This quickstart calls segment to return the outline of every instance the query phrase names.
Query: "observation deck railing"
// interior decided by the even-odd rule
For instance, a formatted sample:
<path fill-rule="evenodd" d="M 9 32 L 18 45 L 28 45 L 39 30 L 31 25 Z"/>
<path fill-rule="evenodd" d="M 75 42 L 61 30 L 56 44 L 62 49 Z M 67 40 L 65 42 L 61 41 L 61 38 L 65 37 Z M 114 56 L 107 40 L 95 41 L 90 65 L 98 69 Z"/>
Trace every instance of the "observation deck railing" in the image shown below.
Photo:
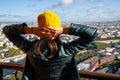
<path fill-rule="evenodd" d="M 116 74 L 100 73 L 95 72 L 83 71 L 79 71 L 79 74 L 81 78 L 87 78 L 87 80 L 120 80 L 120 75 Z M 4 75 L 3 69 L 11 69 L 16 70 L 15 74 L 14 74 L 16 77 L 17 71 L 19 71 L 23 72 L 24 68 L 24 65 L 22 64 L 18 64 L 10 63 L 0 62 L 0 80 L 3 80 L 3 73 Z"/>

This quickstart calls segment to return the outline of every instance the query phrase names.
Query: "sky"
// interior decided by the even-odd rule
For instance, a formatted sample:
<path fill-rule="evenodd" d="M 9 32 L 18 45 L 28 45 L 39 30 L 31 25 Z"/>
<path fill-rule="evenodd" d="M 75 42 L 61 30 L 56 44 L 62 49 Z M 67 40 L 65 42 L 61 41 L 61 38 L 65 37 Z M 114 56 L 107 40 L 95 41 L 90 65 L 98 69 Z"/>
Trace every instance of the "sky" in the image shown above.
<path fill-rule="evenodd" d="M 36 22 L 37 20 L 37 16 L 42 13 L 46 11 L 52 11 L 58 14 L 59 15 L 62 22 L 88 22 L 105 21 L 111 21 L 120 20 L 120 0 L 0 0 L 0 22 L 19 22 Z"/>

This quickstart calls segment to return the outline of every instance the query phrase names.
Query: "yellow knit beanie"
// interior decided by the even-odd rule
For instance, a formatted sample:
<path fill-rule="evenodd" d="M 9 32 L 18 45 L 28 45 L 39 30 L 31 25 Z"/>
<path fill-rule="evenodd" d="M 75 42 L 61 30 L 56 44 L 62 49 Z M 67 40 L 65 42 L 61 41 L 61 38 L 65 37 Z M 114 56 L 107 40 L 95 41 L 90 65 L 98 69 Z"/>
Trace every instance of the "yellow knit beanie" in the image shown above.
<path fill-rule="evenodd" d="M 61 26 L 61 22 L 59 17 L 56 13 L 48 11 L 46 12 L 45 12 L 39 15 L 38 18 L 38 27 L 41 28 L 39 27 L 49 26 L 49 28 L 60 28 Z"/>

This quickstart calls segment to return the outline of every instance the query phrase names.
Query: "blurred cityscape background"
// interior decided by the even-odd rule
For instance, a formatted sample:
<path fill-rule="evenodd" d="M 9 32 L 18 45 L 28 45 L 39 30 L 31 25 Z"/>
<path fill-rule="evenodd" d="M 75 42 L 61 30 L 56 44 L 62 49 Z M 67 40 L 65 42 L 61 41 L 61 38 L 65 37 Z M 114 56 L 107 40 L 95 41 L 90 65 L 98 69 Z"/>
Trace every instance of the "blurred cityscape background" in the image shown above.
<path fill-rule="evenodd" d="M 88 48 L 83 50 L 76 54 L 77 66 L 78 70 L 81 71 L 86 71 L 97 72 L 113 74 L 120 74 L 120 8 L 119 10 L 120 4 L 120 0 L 0 0 L 0 50 L 0 62 L 14 63 L 23 64 L 25 63 L 25 54 L 11 43 L 5 36 L 3 33 L 2 29 L 5 25 L 16 24 L 20 24 L 24 22 L 26 22 L 27 23 L 29 27 L 36 27 L 37 25 L 37 16 L 45 11 L 51 11 L 55 12 L 60 16 L 63 28 L 64 27 L 69 27 L 71 23 L 73 23 L 85 25 L 98 28 L 100 32 L 99 36 L 96 40 L 96 41 L 91 44 Z M 10 79 L 12 75 L 13 75 L 15 71 L 13 70 L 8 70 L 4 69 L 4 75 L 3 75 L 5 80 L 13 80 L 15 79 Z M 62 38 L 64 42 L 68 42 L 78 38 L 76 37 L 78 36 L 74 36 L 62 34 L 61 37 Z M 28 34 L 26 35 L 22 35 L 24 36 L 28 39 L 31 40 L 38 38 L 37 36 Z"/>
<path fill-rule="evenodd" d="M 95 42 L 91 44 L 88 48 L 83 50 L 76 54 L 76 59 L 78 64 L 77 66 L 78 70 L 85 70 L 94 72 L 98 72 L 114 74 L 120 74 L 120 21 L 109 21 L 107 22 L 103 22 L 85 23 L 76 23 L 78 24 L 87 25 L 89 26 L 98 28 L 100 32 L 99 36 Z M 1 22 L 0 25 L 0 58 L 0 62 L 16 63 L 23 64 L 24 64 L 25 60 L 25 56 L 26 56 L 23 52 L 16 47 L 7 39 L 3 33 L 2 29 L 5 25 L 16 24 L 20 24 L 17 22 L 13 22 L 11 23 L 7 22 L 5 23 Z M 69 42 L 75 39 L 77 39 L 77 36 L 74 36 L 62 34 L 60 37 L 61 37 L 64 42 Z M 5 70 L 4 79 L 8 78 L 12 75 L 14 71 L 10 70 Z M 39 38 L 35 35 L 27 34 L 28 35 L 24 35 L 27 39 L 32 40 Z M 29 26 L 37 26 L 37 24 L 32 22 L 27 25 Z M 69 24 L 63 23 L 63 27 L 68 27 L 70 26 L 70 22 Z"/>

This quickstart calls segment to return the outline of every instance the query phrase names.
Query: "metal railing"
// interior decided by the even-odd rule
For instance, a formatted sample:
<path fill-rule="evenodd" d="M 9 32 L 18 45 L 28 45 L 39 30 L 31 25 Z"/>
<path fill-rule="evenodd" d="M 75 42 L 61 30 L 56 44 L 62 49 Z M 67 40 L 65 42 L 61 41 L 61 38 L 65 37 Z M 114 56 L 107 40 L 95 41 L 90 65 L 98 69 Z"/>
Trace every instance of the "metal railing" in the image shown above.
<path fill-rule="evenodd" d="M 98 80 L 120 80 L 120 75 L 115 74 L 101 73 L 94 72 L 84 71 L 79 71 L 79 74 L 81 78 L 87 78 L 87 80 L 89 79 L 90 80 L 95 80 L 93 79 Z M 18 71 L 22 71 L 22 73 L 24 69 L 24 65 L 22 64 L 18 64 L 10 63 L 0 62 L 0 80 L 3 80 L 3 73 L 4 75 L 3 69 L 12 69 Z"/>
<path fill-rule="evenodd" d="M 18 64 L 10 63 L 0 62 L 0 80 L 3 80 L 3 73 L 4 75 L 3 69 L 9 69 L 16 70 L 15 75 L 16 77 L 17 71 L 19 71 L 23 72 L 24 68 L 24 65 L 22 64 Z"/>

